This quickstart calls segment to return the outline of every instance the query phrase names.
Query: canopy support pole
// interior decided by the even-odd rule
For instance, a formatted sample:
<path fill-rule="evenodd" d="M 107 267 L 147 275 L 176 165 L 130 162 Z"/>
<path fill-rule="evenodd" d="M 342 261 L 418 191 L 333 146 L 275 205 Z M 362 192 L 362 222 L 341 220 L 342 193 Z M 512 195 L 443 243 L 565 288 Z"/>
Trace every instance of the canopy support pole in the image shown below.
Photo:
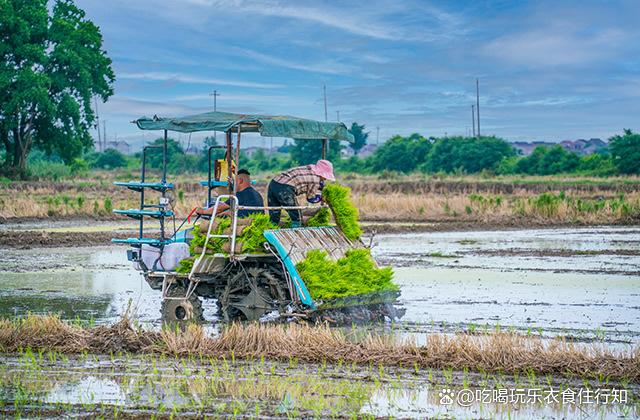
<path fill-rule="evenodd" d="M 233 191 L 233 195 L 235 196 L 237 192 L 237 174 L 239 162 L 240 149 L 241 139 L 241 126 L 239 123 L 237 130 L 237 143 L 235 153 L 236 151 L 235 161 L 234 176 Z"/>
<path fill-rule="evenodd" d="M 163 162 L 162 183 L 166 183 L 167 163 L 167 153 L 168 145 L 167 147 L 168 139 L 168 134 L 167 130 L 164 130 L 163 143 Z"/>
<path fill-rule="evenodd" d="M 168 132 L 165 128 L 163 139 L 163 163 L 162 184 L 166 184 L 167 170 L 168 139 Z M 161 240 L 164 244 L 165 236 L 165 221 L 164 217 L 159 219 L 160 225 L 160 232 Z M 166 210 L 166 188 L 163 187 L 161 195 L 162 196 L 160 205 L 163 211 Z"/>
<path fill-rule="evenodd" d="M 326 159 L 327 147 L 328 139 L 324 138 L 326 139 L 322 139 L 322 158 L 323 160 Z"/>
<path fill-rule="evenodd" d="M 226 151 L 225 158 L 227 161 L 227 168 L 228 182 L 227 186 L 230 191 L 231 184 L 233 179 L 232 165 L 233 163 L 232 154 L 232 146 L 231 131 L 226 131 Z"/>

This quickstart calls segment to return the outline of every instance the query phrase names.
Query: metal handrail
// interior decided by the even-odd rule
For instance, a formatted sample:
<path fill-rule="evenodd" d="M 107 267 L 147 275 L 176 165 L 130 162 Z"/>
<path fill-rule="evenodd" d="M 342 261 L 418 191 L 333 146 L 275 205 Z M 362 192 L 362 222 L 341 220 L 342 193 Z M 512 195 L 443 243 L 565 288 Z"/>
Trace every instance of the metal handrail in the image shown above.
<path fill-rule="evenodd" d="M 313 209 L 320 208 L 328 208 L 328 205 L 316 206 L 280 206 L 276 207 L 270 206 L 243 206 L 239 205 L 237 209 L 242 210 L 297 210 Z"/>
<path fill-rule="evenodd" d="M 237 198 L 233 195 L 218 195 L 216 198 L 212 213 L 212 217 L 210 218 L 207 233 L 201 255 L 194 262 L 193 266 L 188 276 L 189 281 L 193 279 L 195 269 L 206 254 L 209 239 L 213 237 L 229 237 L 231 241 L 230 255 L 232 259 L 235 249 L 235 239 L 237 227 Z M 211 230 L 215 220 L 215 216 L 222 198 L 227 198 L 231 200 L 235 200 L 234 210 L 232 217 L 232 230 L 231 235 L 211 235 Z"/>

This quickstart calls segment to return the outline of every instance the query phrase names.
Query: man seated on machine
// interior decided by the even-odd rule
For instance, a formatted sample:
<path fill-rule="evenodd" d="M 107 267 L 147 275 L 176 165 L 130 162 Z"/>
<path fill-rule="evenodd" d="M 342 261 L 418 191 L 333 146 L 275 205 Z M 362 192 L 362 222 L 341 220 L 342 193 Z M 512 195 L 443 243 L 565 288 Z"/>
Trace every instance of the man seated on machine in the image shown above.
<path fill-rule="evenodd" d="M 237 176 L 237 184 L 236 195 L 239 206 L 260 207 L 264 207 L 264 202 L 260 193 L 254 189 L 251 183 L 250 172 L 246 169 L 239 169 Z M 217 211 L 217 215 L 222 216 L 230 216 L 229 211 L 230 206 L 226 203 L 220 201 Z M 238 210 L 238 217 L 241 218 L 247 217 L 252 214 L 260 213 L 264 213 L 264 210 L 254 209 L 249 210 Z M 213 205 L 207 208 L 196 208 L 196 213 L 202 216 L 211 216 L 213 209 Z"/>

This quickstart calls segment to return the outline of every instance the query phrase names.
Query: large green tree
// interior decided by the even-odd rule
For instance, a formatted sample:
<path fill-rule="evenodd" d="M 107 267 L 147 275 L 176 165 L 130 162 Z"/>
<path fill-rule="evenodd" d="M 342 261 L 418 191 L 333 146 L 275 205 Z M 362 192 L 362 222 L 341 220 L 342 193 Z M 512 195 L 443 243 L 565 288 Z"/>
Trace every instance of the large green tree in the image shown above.
<path fill-rule="evenodd" d="M 509 143 L 502 139 L 491 136 L 477 138 L 473 137 L 448 137 L 437 139 L 432 148 L 429 154 L 427 164 L 422 168 L 432 172 L 445 172 L 449 173 L 457 171 L 461 171 L 467 173 L 476 173 L 486 169 L 489 170 L 495 170 L 500 162 L 505 158 L 515 155 L 515 151 Z"/>
<path fill-rule="evenodd" d="M 524 173 L 534 175 L 547 175 L 563 173 L 569 173 L 576 170 L 580 163 L 580 157 L 574 153 L 566 150 L 560 144 L 552 147 L 542 146 L 537 146 L 531 154 L 518 160 L 515 165 L 515 173 Z"/>
<path fill-rule="evenodd" d="M 355 122 L 353 122 L 349 131 L 354 137 L 354 142 L 350 146 L 353 150 L 355 155 L 358 155 L 359 151 L 367 144 L 369 133 L 364 131 L 366 125 L 360 125 Z"/>
<path fill-rule="evenodd" d="M 33 147 L 37 146 L 49 154 L 59 155 L 65 162 L 70 162 L 84 151 L 92 147 L 93 141 L 89 132 L 95 117 L 91 105 L 92 99 L 97 95 L 104 103 L 113 93 L 114 75 L 110 60 L 102 47 L 102 37 L 98 27 L 85 17 L 85 13 L 70 0 L 57 0 L 51 5 L 45 0 L 0 0 L 0 136 L 5 153 L 4 172 L 14 175 L 24 174 L 28 155 Z"/>
<path fill-rule="evenodd" d="M 416 133 L 408 137 L 404 137 L 397 135 L 388 140 L 381 146 L 377 149 L 371 158 L 372 166 L 372 170 L 377 171 L 388 170 L 408 173 L 416 170 L 418 166 L 424 163 L 432 146 L 432 141 Z"/>
<path fill-rule="evenodd" d="M 609 148 L 615 165 L 622 174 L 640 174 L 640 133 L 635 133 L 629 129 L 625 129 L 623 135 L 616 135 L 609 139 Z"/>
<path fill-rule="evenodd" d="M 300 165 L 305 165 L 313 163 L 322 158 L 322 139 L 295 139 L 293 144 L 290 149 L 291 160 Z M 329 140 L 328 144 L 327 159 L 333 162 L 340 159 L 340 152 L 343 148 L 343 147 L 338 140 Z"/>

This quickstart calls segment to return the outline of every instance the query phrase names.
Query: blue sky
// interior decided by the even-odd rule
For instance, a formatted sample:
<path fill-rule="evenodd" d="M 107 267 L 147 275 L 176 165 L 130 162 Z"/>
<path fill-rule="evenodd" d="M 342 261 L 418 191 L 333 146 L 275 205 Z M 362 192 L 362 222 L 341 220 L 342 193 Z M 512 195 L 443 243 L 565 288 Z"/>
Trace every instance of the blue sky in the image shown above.
<path fill-rule="evenodd" d="M 219 90 L 218 109 L 226 111 L 284 114 L 324 120 L 322 86 L 326 83 L 330 120 L 353 121 L 366 124 L 375 142 L 376 125 L 380 127 L 380 142 L 394 134 L 452 135 L 470 132 L 472 104 L 475 100 L 475 77 L 480 77 L 482 132 L 513 140 L 560 140 L 596 137 L 607 138 L 625 128 L 640 129 L 640 1 L 403 1 L 373 0 L 358 2 L 227 0 L 76 0 L 92 20 L 101 27 L 106 50 L 113 60 L 116 73 L 115 95 L 105 104 L 99 104 L 101 118 L 107 120 L 107 135 L 138 142 L 155 137 L 153 133 L 142 133 L 129 122 L 141 115 L 181 115 L 213 110 L 212 90 Z"/>

